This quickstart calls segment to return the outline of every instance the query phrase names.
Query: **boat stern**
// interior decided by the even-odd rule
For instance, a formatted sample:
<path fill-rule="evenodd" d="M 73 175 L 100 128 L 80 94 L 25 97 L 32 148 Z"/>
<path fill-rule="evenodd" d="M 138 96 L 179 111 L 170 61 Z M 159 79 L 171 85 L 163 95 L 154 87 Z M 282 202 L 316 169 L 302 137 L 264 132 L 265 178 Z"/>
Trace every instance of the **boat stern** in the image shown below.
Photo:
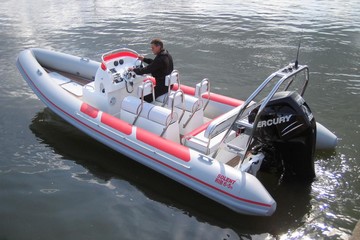
<path fill-rule="evenodd" d="M 231 180 L 234 182 L 229 189 L 229 192 L 227 192 L 226 197 L 223 194 L 223 199 L 217 201 L 219 202 L 236 212 L 243 214 L 258 216 L 271 216 L 275 212 L 277 205 L 276 201 L 273 198 L 258 179 L 254 176 L 250 174 L 244 172 L 240 172 L 239 178 L 233 180 L 227 177 L 223 182 L 222 185 L 228 186 Z"/>
<path fill-rule="evenodd" d="M 277 207 L 277 203 L 258 179 L 254 176 L 250 174 L 246 173 L 242 173 L 243 180 L 241 185 L 244 185 L 240 189 L 240 196 L 245 196 L 242 200 L 243 210 L 245 210 L 245 213 L 250 215 L 265 216 L 271 216 L 275 211 Z"/>

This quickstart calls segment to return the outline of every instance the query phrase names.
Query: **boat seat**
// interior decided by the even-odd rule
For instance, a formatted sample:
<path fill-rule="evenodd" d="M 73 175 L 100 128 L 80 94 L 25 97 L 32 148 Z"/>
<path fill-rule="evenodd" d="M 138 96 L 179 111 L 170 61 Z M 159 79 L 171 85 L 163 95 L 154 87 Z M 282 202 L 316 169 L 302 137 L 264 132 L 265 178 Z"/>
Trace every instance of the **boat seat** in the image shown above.
<path fill-rule="evenodd" d="M 177 91 L 171 91 L 169 96 L 166 94 L 157 98 L 162 102 L 166 97 L 167 101 L 166 104 L 163 106 L 170 109 L 178 114 L 179 118 L 180 134 L 185 135 L 197 128 L 201 126 L 204 122 L 204 114 L 202 106 L 202 101 L 196 97 L 184 94 L 183 91 L 178 89 Z"/>
<path fill-rule="evenodd" d="M 202 106 L 202 101 L 192 96 L 186 95 L 185 98 L 185 110 L 182 118 L 180 122 L 180 131 L 182 135 L 185 135 L 197 128 L 201 126 L 204 122 L 204 114 Z"/>
<path fill-rule="evenodd" d="M 226 133 L 226 130 L 221 133 L 210 139 L 210 138 L 205 137 L 205 131 L 200 131 L 197 135 L 189 137 L 185 137 L 184 140 L 184 145 L 188 147 L 196 150 L 204 154 L 208 155 L 214 152 L 218 149 L 222 140 Z M 235 137 L 235 131 L 232 131 L 230 134 L 228 139 L 234 139 Z"/>
<path fill-rule="evenodd" d="M 169 108 L 173 111 L 177 113 L 179 117 L 180 133 L 181 135 L 185 135 L 203 124 L 203 115 L 202 100 L 196 97 L 188 95 L 185 95 L 181 89 L 179 74 L 178 70 L 174 70 L 171 74 L 166 76 L 165 81 L 165 85 L 168 86 L 168 93 L 158 97 L 155 102 L 161 103 L 162 106 Z M 177 92 L 170 89 L 175 83 L 178 87 Z M 197 90 L 200 92 L 202 89 Z"/>
<path fill-rule="evenodd" d="M 209 122 L 204 124 L 183 137 L 183 144 L 189 147 L 197 150 L 205 154 L 209 154 L 215 151 L 219 146 L 228 129 L 231 125 L 235 119 L 239 110 L 240 110 L 241 106 L 238 106 L 230 111 L 216 118 Z M 235 131 L 231 131 L 226 141 L 232 140 L 236 136 Z"/>
<path fill-rule="evenodd" d="M 146 82 L 139 86 L 138 94 L 141 98 L 133 96 L 128 96 L 123 99 L 121 106 L 120 115 L 121 119 L 131 124 L 144 129 L 155 134 L 178 143 L 180 142 L 180 137 L 178 120 L 178 116 L 176 112 L 173 112 L 169 109 L 159 106 L 155 106 L 154 104 L 145 102 L 143 99 L 146 95 L 154 93 L 153 92 L 152 84 Z"/>
<path fill-rule="evenodd" d="M 169 87 L 168 88 L 168 93 L 160 96 L 155 100 L 158 102 L 160 102 L 164 107 L 168 102 L 168 98 L 173 91 L 171 89 L 174 84 L 176 84 L 179 86 L 178 89 L 179 91 L 180 87 L 180 84 L 179 73 L 177 70 L 173 70 L 170 74 L 165 77 L 165 86 Z"/>
<path fill-rule="evenodd" d="M 121 106 L 120 117 L 125 121 L 129 123 L 134 125 L 137 118 L 140 117 L 148 118 L 149 111 L 155 106 L 152 104 L 144 102 L 142 108 L 141 105 L 141 99 L 138 98 L 134 96 L 128 96 L 123 99 Z"/>

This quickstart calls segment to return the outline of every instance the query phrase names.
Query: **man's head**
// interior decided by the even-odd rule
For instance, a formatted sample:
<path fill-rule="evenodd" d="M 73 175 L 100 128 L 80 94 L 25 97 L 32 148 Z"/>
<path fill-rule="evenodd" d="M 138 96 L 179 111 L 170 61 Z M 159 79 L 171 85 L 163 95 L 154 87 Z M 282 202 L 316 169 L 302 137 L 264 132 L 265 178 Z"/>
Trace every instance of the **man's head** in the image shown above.
<path fill-rule="evenodd" d="M 151 48 L 154 55 L 158 55 L 161 51 L 163 48 L 163 43 L 160 39 L 156 38 L 152 40 L 151 43 Z"/>

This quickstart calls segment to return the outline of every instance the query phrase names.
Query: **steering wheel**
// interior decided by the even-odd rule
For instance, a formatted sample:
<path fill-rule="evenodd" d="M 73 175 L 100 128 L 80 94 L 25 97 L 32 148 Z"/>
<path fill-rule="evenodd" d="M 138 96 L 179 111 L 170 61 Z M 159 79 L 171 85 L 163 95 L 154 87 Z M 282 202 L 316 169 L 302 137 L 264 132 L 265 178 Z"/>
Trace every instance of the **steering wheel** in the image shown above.
<path fill-rule="evenodd" d="M 143 60 L 137 59 L 135 62 L 135 68 L 143 68 L 144 67 L 143 62 Z"/>

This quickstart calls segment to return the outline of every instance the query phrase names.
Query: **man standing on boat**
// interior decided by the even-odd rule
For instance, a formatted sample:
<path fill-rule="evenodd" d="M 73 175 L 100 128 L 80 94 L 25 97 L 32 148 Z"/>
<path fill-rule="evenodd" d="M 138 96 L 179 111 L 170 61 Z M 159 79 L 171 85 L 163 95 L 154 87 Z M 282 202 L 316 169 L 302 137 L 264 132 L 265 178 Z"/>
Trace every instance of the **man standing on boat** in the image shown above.
<path fill-rule="evenodd" d="M 146 58 L 140 55 L 138 58 L 149 65 L 143 68 L 128 68 L 133 71 L 139 75 L 146 74 L 150 74 L 156 79 L 155 94 L 155 98 L 162 95 L 166 93 L 168 88 L 165 84 L 165 77 L 170 74 L 173 70 L 173 61 L 172 57 L 168 51 L 164 48 L 163 43 L 160 39 L 156 38 L 151 41 L 151 49 L 154 55 L 156 55 L 154 59 Z M 153 102 L 152 95 L 145 96 L 145 101 L 149 102 Z"/>

